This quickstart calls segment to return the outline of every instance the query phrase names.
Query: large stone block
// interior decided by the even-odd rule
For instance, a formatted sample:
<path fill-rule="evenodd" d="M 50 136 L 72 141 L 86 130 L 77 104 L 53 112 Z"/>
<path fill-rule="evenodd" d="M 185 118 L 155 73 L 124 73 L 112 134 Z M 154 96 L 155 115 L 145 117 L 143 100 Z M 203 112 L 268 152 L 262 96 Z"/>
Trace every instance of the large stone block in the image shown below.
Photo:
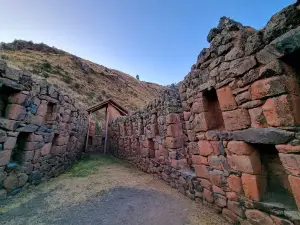
<path fill-rule="evenodd" d="M 227 144 L 227 148 L 228 150 L 231 154 L 242 155 L 251 155 L 255 150 L 252 145 L 245 143 L 247 142 L 241 141 L 231 141 Z"/>
<path fill-rule="evenodd" d="M 243 172 L 251 174 L 261 174 L 261 163 L 260 158 L 258 153 L 255 152 L 250 155 L 228 155 L 228 158 L 227 156 L 229 166 L 234 170 Z"/>
<path fill-rule="evenodd" d="M 300 210 L 300 178 L 298 177 L 289 175 L 289 178 L 288 176 L 289 181 L 293 194 L 295 200 L 299 210 Z"/>
<path fill-rule="evenodd" d="M 40 150 L 40 154 L 43 156 L 50 154 L 52 143 L 46 143 Z"/>
<path fill-rule="evenodd" d="M 209 179 L 209 173 L 207 167 L 208 166 L 202 165 L 194 165 L 195 172 L 197 177 L 208 179 Z"/>
<path fill-rule="evenodd" d="M 12 150 L 15 146 L 17 139 L 16 137 L 8 137 L 4 143 L 4 150 Z"/>
<path fill-rule="evenodd" d="M 268 99 L 263 106 L 263 112 L 265 117 L 268 124 L 268 125 L 276 127 L 277 126 L 293 126 L 299 123 L 300 122 L 299 115 L 299 111 L 293 109 L 298 109 L 300 104 L 300 98 L 296 96 L 292 98 L 296 101 L 291 101 L 291 96 L 285 95 L 281 95 L 281 96 Z"/>
<path fill-rule="evenodd" d="M 245 217 L 245 212 L 243 211 L 246 211 L 242 208 L 240 203 L 235 201 L 228 201 L 228 202 L 227 206 L 229 210 L 233 212 L 239 216 L 243 218 Z"/>
<path fill-rule="evenodd" d="M 183 137 L 177 137 L 175 138 L 171 137 L 167 137 L 166 139 L 166 143 L 167 147 L 172 149 L 181 148 L 183 147 L 183 141 L 184 141 Z"/>
<path fill-rule="evenodd" d="M 220 106 L 221 110 L 223 111 L 234 110 L 237 106 L 235 99 L 232 93 L 232 91 L 230 87 L 227 86 L 216 90 L 218 98 L 218 99 Z"/>
<path fill-rule="evenodd" d="M 175 124 L 171 124 L 167 126 L 167 136 L 170 137 L 178 137 L 183 135 L 182 131 L 182 127 L 181 123 L 177 123 Z"/>
<path fill-rule="evenodd" d="M 251 94 L 252 100 L 260 99 L 277 95 L 282 94 L 286 92 L 286 86 L 283 78 L 278 76 L 279 77 L 273 77 L 260 80 L 259 80 L 255 82 L 251 85 Z"/>
<path fill-rule="evenodd" d="M 192 163 L 196 165 L 208 165 L 208 158 L 203 156 L 197 155 L 192 155 Z"/>
<path fill-rule="evenodd" d="M 27 95 L 23 93 L 19 92 L 14 94 L 10 96 L 9 95 L 8 102 L 10 103 L 17 104 L 21 105 L 25 103 L 25 102 L 28 98 L 28 95 Z"/>
<path fill-rule="evenodd" d="M 208 156 L 212 154 L 214 151 L 214 149 L 212 145 L 209 141 L 204 140 L 200 140 L 198 143 L 200 155 L 204 156 Z"/>
<path fill-rule="evenodd" d="M 265 225 L 274 225 L 273 221 L 269 215 L 260 211 L 256 210 L 249 210 L 251 209 L 247 210 L 246 211 L 245 213 L 248 220 L 249 220 L 251 224 L 258 225 L 262 224 Z"/>
<path fill-rule="evenodd" d="M 252 200 L 259 201 L 260 201 L 263 196 L 264 193 L 266 188 L 266 177 L 259 175 L 254 175 L 243 173 L 242 175 L 242 179 L 243 189 L 246 197 Z"/>
<path fill-rule="evenodd" d="M 5 166 L 9 163 L 11 155 L 11 151 L 9 150 L 5 151 L 0 151 L 0 166 Z"/>
<path fill-rule="evenodd" d="M 5 111 L 5 116 L 7 119 L 16 120 L 23 120 L 25 118 L 26 114 L 26 108 L 20 105 L 16 104 L 8 104 Z"/>
<path fill-rule="evenodd" d="M 287 142 L 291 139 L 293 138 L 294 134 L 293 132 L 286 131 L 274 128 L 249 128 L 249 129 L 238 131 L 233 132 L 232 137 L 235 140 L 239 140 L 244 141 L 250 143 L 271 144 L 282 144 Z"/>
<path fill-rule="evenodd" d="M 249 127 L 251 123 L 251 120 L 248 111 L 245 109 L 236 109 L 238 110 L 222 112 L 224 123 L 226 130 L 231 131 L 244 129 Z"/>
<path fill-rule="evenodd" d="M 289 173 L 296 176 L 300 176 L 300 155 L 296 154 L 289 154 L 279 153 L 280 161 L 281 159 L 282 164 Z"/>
<path fill-rule="evenodd" d="M 199 114 L 195 114 L 195 117 L 192 123 L 192 126 L 193 128 L 196 132 L 207 131 L 209 128 L 208 122 L 209 114 L 208 112 L 203 112 Z"/>
<path fill-rule="evenodd" d="M 243 192 L 242 181 L 240 177 L 234 175 L 230 175 L 227 179 L 228 187 L 233 191 L 239 194 L 242 194 Z"/>

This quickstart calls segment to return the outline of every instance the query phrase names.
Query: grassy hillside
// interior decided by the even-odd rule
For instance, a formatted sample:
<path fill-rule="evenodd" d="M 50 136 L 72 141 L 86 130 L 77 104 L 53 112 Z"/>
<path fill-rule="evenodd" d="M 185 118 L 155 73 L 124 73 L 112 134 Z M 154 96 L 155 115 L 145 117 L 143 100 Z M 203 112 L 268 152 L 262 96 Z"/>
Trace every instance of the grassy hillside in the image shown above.
<path fill-rule="evenodd" d="M 2 59 L 4 59 L 12 66 L 32 72 L 38 79 L 47 79 L 47 81 L 58 86 L 74 97 L 78 104 L 86 107 L 102 101 L 109 98 L 113 99 L 130 111 L 143 107 L 147 103 L 155 98 L 165 87 L 157 84 L 137 80 L 131 76 L 117 70 L 107 68 L 103 66 L 78 57 L 59 49 L 42 44 L 35 44 L 31 42 L 18 40 L 11 43 L 3 43 L 0 52 Z"/>

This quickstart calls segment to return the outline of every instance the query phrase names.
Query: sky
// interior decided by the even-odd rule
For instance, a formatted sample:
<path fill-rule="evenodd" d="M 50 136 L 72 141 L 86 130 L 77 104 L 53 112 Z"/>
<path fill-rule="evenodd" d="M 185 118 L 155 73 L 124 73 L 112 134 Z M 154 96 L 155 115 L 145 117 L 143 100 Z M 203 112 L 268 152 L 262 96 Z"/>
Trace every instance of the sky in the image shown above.
<path fill-rule="evenodd" d="M 0 18 L 1 23 L 0 42 L 10 42 L 16 39 L 30 40 L 34 42 L 41 42 L 64 50 L 83 58 L 111 68 L 120 70 L 133 76 L 139 74 L 141 80 L 158 83 L 164 85 L 180 82 L 190 70 L 202 48 L 209 46 L 206 38 L 209 30 L 217 25 L 221 16 L 228 16 L 244 25 L 248 25 L 258 29 L 263 28 L 273 14 L 274 14 L 297 0 L 193 0 L 50 0 L 0 0 L 1 9 Z"/>

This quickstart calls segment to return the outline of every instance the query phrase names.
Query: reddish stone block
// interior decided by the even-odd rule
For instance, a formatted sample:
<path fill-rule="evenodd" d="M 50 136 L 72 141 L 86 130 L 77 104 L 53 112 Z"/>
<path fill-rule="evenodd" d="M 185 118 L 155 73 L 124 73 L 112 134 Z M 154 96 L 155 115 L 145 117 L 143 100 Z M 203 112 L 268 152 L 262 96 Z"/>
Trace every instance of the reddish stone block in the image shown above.
<path fill-rule="evenodd" d="M 216 90 L 220 107 L 222 111 L 226 111 L 235 109 L 237 106 L 234 96 L 233 96 L 231 88 L 227 86 Z"/>
<path fill-rule="evenodd" d="M 251 174 L 261 174 L 261 164 L 260 157 L 258 153 L 255 152 L 248 156 L 246 155 L 228 155 L 227 159 L 228 161 L 229 166 L 234 170 L 243 172 Z"/>
<path fill-rule="evenodd" d="M 249 220 L 251 224 L 257 224 L 270 225 L 274 225 L 273 221 L 269 215 L 260 211 L 256 210 L 246 210 L 245 214 L 246 214 L 247 219 Z"/>
<path fill-rule="evenodd" d="M 226 180 L 222 171 L 214 170 L 209 172 L 209 176 L 210 180 L 213 185 L 221 187 L 225 186 Z"/>
<path fill-rule="evenodd" d="M 286 145 L 277 145 L 275 146 L 277 150 L 281 153 L 296 153 L 300 152 L 300 146 L 295 146 L 288 144 Z"/>
<path fill-rule="evenodd" d="M 51 154 L 54 155 L 61 155 L 65 153 L 66 151 L 67 146 L 65 145 L 63 146 L 52 146 L 51 150 L 50 151 Z"/>
<path fill-rule="evenodd" d="M 293 225 L 293 223 L 287 220 L 276 216 L 270 215 L 270 216 L 272 219 L 275 225 Z"/>
<path fill-rule="evenodd" d="M 17 139 L 16 137 L 8 137 L 4 143 L 4 150 L 11 150 L 15 147 Z"/>
<path fill-rule="evenodd" d="M 266 188 L 266 179 L 264 176 L 258 175 L 252 175 L 244 173 L 242 175 L 242 183 L 244 191 L 246 197 L 252 200 L 259 201 L 261 201 L 260 200 L 264 193 Z"/>
<path fill-rule="evenodd" d="M 47 105 L 44 101 L 43 104 L 40 104 L 37 110 L 36 116 L 37 115 L 38 115 L 42 117 L 44 117 L 46 115 L 47 111 Z"/>
<path fill-rule="evenodd" d="M 243 219 L 239 217 L 239 216 L 228 209 L 227 208 L 223 208 L 222 213 L 223 216 L 230 222 L 232 223 L 230 224 L 239 224 Z"/>
<path fill-rule="evenodd" d="M 288 177 L 289 181 L 293 194 L 295 200 L 299 210 L 300 210 L 300 178 L 298 177 L 289 175 Z"/>
<path fill-rule="evenodd" d="M 179 123 L 175 123 L 177 124 L 171 124 L 167 126 L 167 136 L 170 137 L 178 137 L 183 135 L 182 130 L 182 125 Z"/>
<path fill-rule="evenodd" d="M 24 150 L 27 151 L 32 151 L 36 150 L 40 148 L 40 142 L 25 142 L 24 146 Z"/>
<path fill-rule="evenodd" d="M 57 145 L 61 146 L 62 145 L 66 145 L 67 144 L 69 140 L 69 136 L 65 136 L 59 135 L 55 140 L 54 144 Z"/>
<path fill-rule="evenodd" d="M 167 148 L 175 149 L 178 148 L 182 148 L 183 146 L 183 137 L 178 137 L 174 138 L 172 137 L 168 137 L 167 136 L 166 141 Z"/>
<path fill-rule="evenodd" d="M 229 201 L 238 201 L 238 194 L 237 196 L 236 192 L 226 192 L 226 197 L 227 197 Z"/>
<path fill-rule="evenodd" d="M 209 173 L 207 167 L 204 165 L 194 165 L 195 172 L 197 177 L 204 178 L 208 179 L 209 177 Z"/>
<path fill-rule="evenodd" d="M 295 124 L 291 102 L 288 97 L 288 95 L 280 95 L 282 96 L 267 99 L 267 100 L 263 106 L 263 113 L 266 119 L 268 125 L 273 126 L 294 126 Z"/>
<path fill-rule="evenodd" d="M 256 107 L 258 108 L 249 109 L 249 113 L 251 120 L 251 127 L 258 128 L 263 128 L 267 127 L 267 123 L 265 117 L 263 113 L 262 107 Z"/>
<path fill-rule="evenodd" d="M 195 117 L 192 123 L 192 125 L 193 129 L 197 132 L 206 131 L 209 129 L 208 122 L 208 120 L 209 116 L 207 112 L 203 112 L 199 114 L 195 114 Z"/>
<path fill-rule="evenodd" d="M 214 194 L 214 201 L 216 205 L 222 208 L 227 206 L 227 198 L 225 196 L 217 194 Z"/>
<path fill-rule="evenodd" d="M 228 202 L 227 206 L 229 210 L 233 212 L 239 216 L 243 218 L 245 217 L 245 213 L 243 208 L 242 208 L 240 203 L 235 201 L 228 201 Z"/>
<path fill-rule="evenodd" d="M 191 115 L 191 112 L 189 111 L 185 111 L 183 112 L 184 118 L 185 119 L 183 120 L 188 121 Z"/>
<path fill-rule="evenodd" d="M 5 112 L 5 116 L 7 119 L 18 120 L 23 120 L 25 118 L 26 112 L 26 108 L 20 105 L 16 104 L 9 104 L 6 108 Z"/>
<path fill-rule="evenodd" d="M 235 192 L 239 194 L 242 194 L 243 192 L 242 181 L 240 177 L 233 175 L 231 175 L 227 178 L 227 182 L 230 189 Z"/>
<path fill-rule="evenodd" d="M 11 155 L 11 151 L 9 150 L 5 151 L 0 151 L 0 166 L 5 166 L 9 163 Z"/>
<path fill-rule="evenodd" d="M 198 155 L 192 155 L 192 163 L 196 165 L 208 165 L 208 159 L 209 158 L 205 157 Z"/>
<path fill-rule="evenodd" d="M 34 133 L 30 133 L 28 136 L 28 141 L 35 142 L 42 142 L 43 140 L 43 136 L 42 135 L 38 135 Z"/>
<path fill-rule="evenodd" d="M 166 118 L 166 122 L 167 126 L 169 124 L 173 124 L 180 123 L 180 115 L 175 113 L 171 113 L 167 115 Z"/>
<path fill-rule="evenodd" d="M 221 155 L 222 156 L 217 156 L 213 155 L 215 156 L 209 156 L 208 159 L 210 167 L 211 167 L 218 170 L 224 170 L 222 169 L 227 170 L 225 169 L 229 168 L 227 161 L 225 157 Z"/>
<path fill-rule="evenodd" d="M 210 190 L 211 192 L 212 188 L 212 185 L 210 181 L 206 179 L 199 179 L 200 182 L 202 187 L 208 189 L 206 190 Z"/>
<path fill-rule="evenodd" d="M 27 99 L 28 97 L 29 96 L 24 94 L 20 92 L 9 96 L 8 101 L 8 102 L 16 104 L 20 104 L 20 105 L 24 103 Z"/>
<path fill-rule="evenodd" d="M 208 103 L 206 99 L 202 97 L 200 98 L 196 98 L 193 102 L 193 104 L 191 110 L 193 114 L 195 114 L 207 111 L 207 107 Z"/>
<path fill-rule="evenodd" d="M 224 123 L 226 130 L 231 131 L 237 130 L 244 129 L 249 127 L 251 123 L 251 120 L 249 115 L 248 110 L 244 109 L 236 109 L 238 110 L 224 112 L 222 113 L 223 117 Z"/>
<path fill-rule="evenodd" d="M 43 117 L 39 115 L 35 115 L 37 116 L 32 116 L 32 117 L 28 119 L 28 121 L 30 124 L 41 125 L 44 123 L 44 117 Z"/>
<path fill-rule="evenodd" d="M 204 200 L 205 200 L 210 203 L 212 203 L 214 201 L 213 197 L 213 193 L 210 191 L 204 188 L 203 195 Z"/>
<path fill-rule="evenodd" d="M 212 154 L 214 151 L 214 149 L 209 141 L 202 140 L 201 139 L 198 143 L 200 155 L 204 156 L 208 156 Z"/>
<path fill-rule="evenodd" d="M 226 194 L 220 187 L 213 185 L 212 187 L 213 193 L 215 193 L 225 196 Z"/>
<path fill-rule="evenodd" d="M 187 166 L 187 160 L 185 159 L 175 160 L 177 159 L 172 159 L 171 162 L 171 166 L 174 168 L 179 169 L 186 168 Z"/>
<path fill-rule="evenodd" d="M 294 154 L 289 154 L 279 153 L 280 161 L 281 159 L 282 164 L 289 173 L 293 175 L 298 176 L 300 175 L 300 155 Z"/>
<path fill-rule="evenodd" d="M 251 94 L 252 100 L 261 99 L 267 97 L 269 97 L 285 93 L 286 91 L 286 86 L 284 81 L 282 77 L 278 76 L 276 77 L 272 77 L 256 81 L 251 86 Z"/>
<path fill-rule="evenodd" d="M 50 150 L 51 150 L 52 143 L 48 143 L 44 145 L 40 150 L 40 154 L 43 156 L 50 154 Z"/>
<path fill-rule="evenodd" d="M 250 145 L 245 142 L 241 141 L 230 141 L 227 146 L 228 151 L 232 154 L 243 155 L 251 155 L 254 151 L 255 153 L 255 149 Z"/>

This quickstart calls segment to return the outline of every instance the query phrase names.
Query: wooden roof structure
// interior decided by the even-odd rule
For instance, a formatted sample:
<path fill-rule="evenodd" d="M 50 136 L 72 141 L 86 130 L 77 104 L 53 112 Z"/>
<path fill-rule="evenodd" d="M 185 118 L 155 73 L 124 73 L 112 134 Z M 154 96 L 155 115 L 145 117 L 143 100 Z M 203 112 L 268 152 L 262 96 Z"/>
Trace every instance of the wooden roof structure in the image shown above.
<path fill-rule="evenodd" d="M 124 116 L 128 114 L 128 111 L 123 107 L 111 99 L 109 99 L 94 105 L 90 107 L 86 110 L 89 114 L 89 121 L 87 134 L 86 139 L 85 151 L 87 150 L 89 134 L 90 125 L 91 117 L 92 113 L 104 108 L 106 109 L 105 122 L 106 120 L 105 136 L 105 140 L 104 153 L 106 153 L 107 144 L 108 126 L 108 122 L 109 115 L 108 106 L 110 105 L 116 109 L 120 114 L 122 116 Z"/>
<path fill-rule="evenodd" d="M 111 105 L 120 112 L 121 115 L 123 116 L 128 114 L 128 111 L 123 107 L 117 103 L 113 100 L 111 99 L 107 99 L 109 100 L 106 100 L 100 103 L 96 104 L 92 106 L 87 109 L 87 112 L 92 113 L 99 110 L 103 108 L 105 108 L 109 105 Z"/>

